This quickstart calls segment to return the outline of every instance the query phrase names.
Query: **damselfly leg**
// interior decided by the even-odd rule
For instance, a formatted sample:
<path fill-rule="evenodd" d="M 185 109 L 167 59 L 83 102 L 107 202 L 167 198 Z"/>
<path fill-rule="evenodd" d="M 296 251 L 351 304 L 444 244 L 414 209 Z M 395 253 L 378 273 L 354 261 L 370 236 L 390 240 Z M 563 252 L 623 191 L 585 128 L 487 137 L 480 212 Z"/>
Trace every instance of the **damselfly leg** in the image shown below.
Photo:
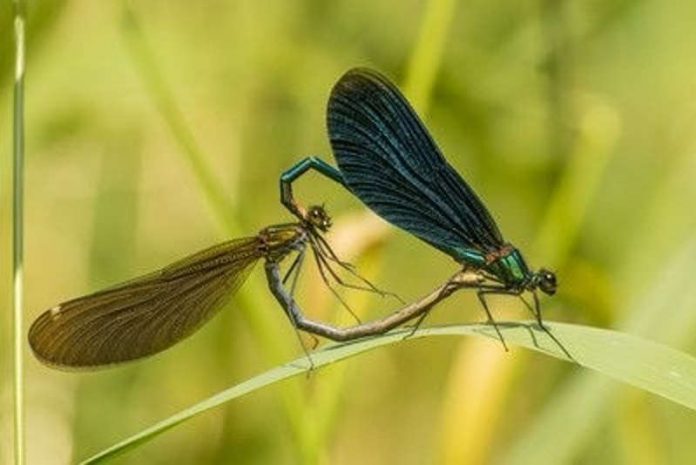
<path fill-rule="evenodd" d="M 326 272 L 328 271 L 329 275 L 333 277 L 339 285 L 343 284 L 340 278 L 328 264 L 319 250 L 313 247 L 313 255 L 322 280 L 335 297 L 340 303 L 350 314 L 356 321 L 359 325 L 361 321 L 357 315 L 348 304 L 341 296 L 331 283 Z"/>
<path fill-rule="evenodd" d="M 487 285 L 483 284 L 478 287 L 477 295 L 487 315 L 489 324 L 492 324 L 498 336 L 506 351 L 508 348 L 496 321 L 493 318 L 485 299 L 485 295 L 506 295 L 519 297 L 526 307 L 534 316 L 538 326 L 542 331 L 548 335 L 559 348 L 569 359 L 574 360 L 571 354 L 551 331 L 543 322 L 541 315 L 540 303 L 536 292 L 532 291 L 532 295 L 534 300 L 534 305 L 533 307 L 524 299 L 523 294 L 524 290 L 512 289 L 508 289 L 501 285 Z"/>
<path fill-rule="evenodd" d="M 345 186 L 341 173 L 334 167 L 317 157 L 307 157 L 282 174 L 280 180 L 281 203 L 294 215 L 301 220 L 306 221 L 308 217 L 308 210 L 301 206 L 294 197 L 292 183 L 308 171 L 313 170 L 333 181 Z M 323 257 L 323 262 L 332 261 L 366 285 L 363 286 L 347 283 L 338 277 L 326 262 L 325 265 L 338 284 L 344 287 L 378 293 L 382 296 L 391 296 L 403 304 L 405 303 L 398 295 L 392 292 L 382 290 L 357 272 L 355 266 L 340 259 L 322 235 L 317 234 L 310 238 L 315 252 Z"/>
<path fill-rule="evenodd" d="M 400 298 L 397 294 L 392 292 L 383 290 L 379 288 L 366 278 L 358 273 L 356 268 L 353 264 L 341 260 L 333 250 L 328 242 L 321 236 L 316 236 L 314 242 L 317 249 L 320 250 L 325 259 L 335 263 L 356 278 L 363 282 L 368 287 L 343 282 L 337 279 L 337 282 L 342 286 L 354 289 L 376 293 L 383 297 L 387 296 L 397 299 L 401 304 L 405 304 L 404 300 Z"/>
<path fill-rule="evenodd" d="M 477 292 L 477 296 L 486 314 L 487 318 L 487 323 L 492 325 L 498 337 L 506 352 L 509 351 L 508 347 L 495 319 L 493 317 L 486 300 L 484 295 L 491 294 L 497 294 L 502 293 L 495 290 L 491 290 L 479 289 Z"/>

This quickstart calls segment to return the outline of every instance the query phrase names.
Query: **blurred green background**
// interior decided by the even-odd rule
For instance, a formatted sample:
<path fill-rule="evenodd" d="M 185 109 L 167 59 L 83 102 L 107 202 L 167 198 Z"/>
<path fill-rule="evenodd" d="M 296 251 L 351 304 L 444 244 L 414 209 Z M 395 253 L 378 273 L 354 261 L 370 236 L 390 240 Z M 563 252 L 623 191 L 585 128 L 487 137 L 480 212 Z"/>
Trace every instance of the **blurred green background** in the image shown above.
<path fill-rule="evenodd" d="M 143 273 L 229 237 L 254 234 L 263 226 L 290 220 L 278 202 L 277 175 L 307 154 L 333 161 L 325 133 L 324 108 L 331 86 L 350 66 L 376 67 L 399 83 L 417 106 L 446 156 L 486 201 L 507 239 L 522 249 L 531 265 L 555 268 L 561 281 L 558 295 L 543 301 L 546 318 L 625 330 L 692 352 L 696 349 L 695 293 L 696 93 L 696 3 L 672 1 L 501 1 L 405 0 L 140 2 L 130 7 L 125 2 L 47 1 L 30 3 L 28 28 L 26 208 L 26 324 L 55 303 Z M 546 357 L 514 349 L 508 354 L 491 340 L 418 340 L 374 352 L 253 394 L 177 428 L 120 459 L 119 463 L 352 464 L 512 464 L 564 463 L 691 464 L 695 453 L 696 415 L 683 408 Z M 230 307 L 189 340 L 152 359 L 100 372 L 65 373 L 47 369 L 26 352 L 27 447 L 29 464 L 70 464 L 203 398 L 302 353 L 292 329 L 266 289 L 261 270 L 256 270 Z M 324 202 L 337 223 L 328 240 L 370 278 L 409 301 L 423 295 L 455 271 L 457 265 L 436 250 L 378 220 L 342 190 L 319 177 L 307 177 L 297 187 L 304 203 Z M 2 259 L 0 292 L 0 463 L 11 461 L 10 260 Z M 11 206 L 10 176 L 11 112 L 0 113 L 2 164 L 0 225 L 2 257 L 10 257 Z M 298 295 L 307 312 L 319 318 L 351 323 L 314 274 L 307 270 Z M 7 1 L 0 8 L 0 101 L 11 108 L 11 15 Z M 483 315 L 472 295 L 458 294 L 433 312 L 426 324 L 480 320 Z M 397 303 L 348 291 L 346 297 L 365 319 L 386 314 Z M 495 299 L 494 312 L 500 318 L 529 318 L 515 299 Z"/>

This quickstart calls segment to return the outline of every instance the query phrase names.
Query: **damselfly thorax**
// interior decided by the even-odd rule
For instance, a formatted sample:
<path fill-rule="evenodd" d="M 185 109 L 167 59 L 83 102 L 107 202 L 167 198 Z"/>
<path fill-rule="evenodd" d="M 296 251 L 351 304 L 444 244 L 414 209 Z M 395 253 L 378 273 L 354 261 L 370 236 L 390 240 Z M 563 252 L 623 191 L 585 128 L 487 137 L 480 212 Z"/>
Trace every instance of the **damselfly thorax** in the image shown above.
<path fill-rule="evenodd" d="M 525 261 L 523 256 L 519 250 L 511 244 L 507 243 L 498 249 L 483 254 L 477 251 L 466 250 L 461 254 L 460 262 L 468 269 L 476 270 L 489 280 L 499 283 L 509 290 L 522 292 L 527 291 L 534 292 L 537 288 L 546 294 L 553 295 L 556 291 L 557 283 L 555 274 L 543 268 L 536 272 L 531 270 Z"/>

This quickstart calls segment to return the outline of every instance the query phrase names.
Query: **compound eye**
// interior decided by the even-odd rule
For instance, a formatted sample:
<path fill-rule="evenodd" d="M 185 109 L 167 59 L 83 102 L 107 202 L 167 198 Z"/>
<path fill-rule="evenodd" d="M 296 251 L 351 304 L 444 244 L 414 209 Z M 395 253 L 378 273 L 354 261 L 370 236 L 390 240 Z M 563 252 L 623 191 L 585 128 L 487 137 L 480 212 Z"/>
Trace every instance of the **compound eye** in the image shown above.
<path fill-rule="evenodd" d="M 313 206 L 308 209 L 307 215 L 307 220 L 313 225 L 324 231 L 328 230 L 331 226 L 331 222 L 330 218 L 322 206 Z"/>
<path fill-rule="evenodd" d="M 554 273 L 547 270 L 540 270 L 539 277 L 538 285 L 541 290 L 545 293 L 551 295 L 555 294 L 557 285 L 556 277 Z"/>

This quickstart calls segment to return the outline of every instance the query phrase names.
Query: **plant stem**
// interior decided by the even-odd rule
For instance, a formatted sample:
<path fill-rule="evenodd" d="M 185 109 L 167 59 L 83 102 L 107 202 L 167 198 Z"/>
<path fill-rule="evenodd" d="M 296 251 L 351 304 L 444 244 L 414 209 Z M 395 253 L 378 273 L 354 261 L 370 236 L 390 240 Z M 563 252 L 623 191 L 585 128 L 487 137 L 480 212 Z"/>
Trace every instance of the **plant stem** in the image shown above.
<path fill-rule="evenodd" d="M 163 76 L 151 50 L 146 41 L 138 20 L 132 10 L 127 5 L 124 9 L 124 35 L 133 57 L 137 62 L 139 70 L 159 113 L 163 117 L 180 147 L 204 194 L 207 203 L 211 208 L 216 218 L 226 232 L 238 233 L 239 228 L 230 213 L 231 208 L 226 199 L 226 195 L 217 180 L 212 169 L 208 166 L 204 152 L 190 128 L 185 121 L 183 114 Z"/>
<path fill-rule="evenodd" d="M 23 204 L 24 178 L 24 85 L 25 63 L 25 2 L 21 0 L 14 0 L 15 64 L 15 73 L 13 111 L 14 124 L 13 129 L 13 348 L 14 426 L 15 464 L 20 465 L 24 464 L 25 458 L 23 379 L 23 354 L 22 350 L 23 336 Z"/>
<path fill-rule="evenodd" d="M 430 95 L 436 75 L 439 69 L 445 43 L 456 4 L 456 0 L 431 0 L 427 5 L 419 36 L 410 58 L 408 66 L 407 77 L 404 87 L 405 93 L 414 107 L 423 118 L 430 100 Z"/>
<path fill-rule="evenodd" d="M 138 17 L 128 2 L 124 2 L 124 37 L 137 69 L 155 106 L 180 148 L 203 194 L 204 199 L 227 238 L 241 235 L 242 231 L 234 216 L 234 207 L 227 202 L 225 193 L 208 162 L 204 152 L 193 131 L 188 124 L 171 88 L 167 83 L 164 75 L 148 42 Z M 286 348 L 277 341 L 282 341 L 282 335 L 278 325 L 264 313 L 257 310 L 265 305 L 263 298 L 259 297 L 266 290 L 255 287 L 251 281 L 236 297 L 248 320 L 256 337 L 260 340 L 268 360 L 275 361 L 287 358 L 285 354 Z M 303 451 L 311 449 L 307 423 L 303 419 L 303 413 L 306 409 L 306 403 L 298 384 L 290 384 L 281 393 L 287 417 L 292 433 L 297 441 L 300 456 L 307 457 L 308 453 Z M 302 463 L 311 463 L 304 459 Z"/>

